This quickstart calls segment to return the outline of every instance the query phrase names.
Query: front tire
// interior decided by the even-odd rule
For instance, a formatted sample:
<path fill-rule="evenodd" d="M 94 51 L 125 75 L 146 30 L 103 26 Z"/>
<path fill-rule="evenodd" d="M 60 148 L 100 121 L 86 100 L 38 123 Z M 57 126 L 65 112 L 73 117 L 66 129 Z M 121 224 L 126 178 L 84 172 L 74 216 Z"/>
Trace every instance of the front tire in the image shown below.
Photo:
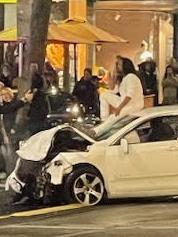
<path fill-rule="evenodd" d="M 100 203 L 103 198 L 104 194 L 104 183 L 102 178 L 100 174 L 95 170 L 89 167 L 85 167 L 87 168 L 79 168 L 73 171 L 67 178 L 65 184 L 65 191 L 67 202 L 77 202 L 83 204 L 81 205 L 89 206 L 93 206 L 99 203 Z"/>

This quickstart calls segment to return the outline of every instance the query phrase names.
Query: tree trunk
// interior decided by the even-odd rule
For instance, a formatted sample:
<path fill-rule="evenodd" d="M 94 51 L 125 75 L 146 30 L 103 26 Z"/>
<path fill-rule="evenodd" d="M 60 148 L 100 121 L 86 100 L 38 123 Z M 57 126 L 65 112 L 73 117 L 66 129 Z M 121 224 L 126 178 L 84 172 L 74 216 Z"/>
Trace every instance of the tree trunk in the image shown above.
<path fill-rule="evenodd" d="M 174 43 L 173 48 L 173 53 L 174 59 L 175 57 L 177 61 L 178 59 L 178 13 L 177 13 L 173 15 L 173 20 L 174 34 L 174 40 L 173 45 Z"/>
<path fill-rule="evenodd" d="M 42 73 L 43 69 L 46 51 L 46 41 L 47 37 L 49 20 L 50 14 L 51 4 L 51 0 L 34 0 L 32 4 L 32 13 L 31 17 L 30 28 L 29 55 L 29 64 L 34 63 L 38 65 L 39 72 Z"/>
<path fill-rule="evenodd" d="M 24 93 L 24 91 L 30 88 L 31 84 L 32 69 L 32 65 L 37 65 L 39 73 L 42 73 L 45 57 L 46 43 L 48 28 L 50 13 L 52 0 L 18 0 L 17 5 L 17 10 L 18 12 L 17 16 L 18 20 L 18 36 L 27 38 L 24 49 L 24 53 L 23 76 L 19 80 L 19 88 L 18 88 L 20 98 Z M 26 122 L 27 109 L 22 109 L 18 114 L 16 121 L 17 126 L 21 127 L 25 126 Z"/>
<path fill-rule="evenodd" d="M 23 77 L 19 86 L 19 93 L 22 94 L 24 90 L 30 88 L 31 83 L 32 68 L 35 64 L 38 69 L 39 73 L 42 73 L 45 57 L 46 43 L 48 28 L 50 13 L 52 0 L 19 0 L 17 8 L 18 10 L 18 36 L 27 38 L 26 45 L 24 51 L 25 56 L 24 58 L 23 73 Z"/>

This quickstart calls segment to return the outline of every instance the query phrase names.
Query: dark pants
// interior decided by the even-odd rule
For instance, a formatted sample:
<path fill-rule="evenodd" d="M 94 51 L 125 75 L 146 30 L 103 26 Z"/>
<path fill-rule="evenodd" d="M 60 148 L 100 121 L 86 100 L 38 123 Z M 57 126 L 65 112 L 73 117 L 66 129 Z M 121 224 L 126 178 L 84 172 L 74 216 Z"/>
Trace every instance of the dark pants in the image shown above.
<path fill-rule="evenodd" d="M 2 153 L 2 151 L 0 148 L 0 172 L 6 172 L 6 166 L 4 157 Z"/>
<path fill-rule="evenodd" d="M 14 170 L 17 158 L 17 156 L 13 147 L 12 144 L 4 144 L 0 146 L 0 172 L 6 172 L 8 176 L 13 170 Z"/>

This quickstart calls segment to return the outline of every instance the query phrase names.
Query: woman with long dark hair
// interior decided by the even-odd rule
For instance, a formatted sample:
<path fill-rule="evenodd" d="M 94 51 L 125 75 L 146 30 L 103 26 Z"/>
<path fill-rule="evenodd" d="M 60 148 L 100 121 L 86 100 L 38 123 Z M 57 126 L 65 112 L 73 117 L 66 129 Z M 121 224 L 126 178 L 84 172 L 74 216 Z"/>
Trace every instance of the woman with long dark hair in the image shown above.
<path fill-rule="evenodd" d="M 176 77 L 176 75 L 171 65 L 167 65 L 165 75 L 162 81 L 163 93 L 163 104 L 166 105 L 177 104 L 178 102 L 177 98 L 178 82 L 178 77 Z"/>
<path fill-rule="evenodd" d="M 120 56 L 117 60 L 116 65 L 116 70 L 120 77 L 119 79 L 119 83 L 118 94 L 111 93 L 110 91 L 101 94 L 100 99 L 100 109 L 101 113 L 100 115 L 102 120 L 108 119 L 110 107 L 111 105 L 114 109 L 116 117 L 118 115 L 127 115 L 127 114 L 141 110 L 144 106 L 144 102 L 143 91 L 141 83 L 139 78 L 137 77 L 135 69 L 133 64 L 131 60 Z"/>
<path fill-rule="evenodd" d="M 90 130 L 87 130 L 80 126 L 78 129 L 82 130 L 86 133 L 91 137 L 96 137 L 100 136 L 111 128 L 117 121 L 125 116 L 138 111 L 144 107 L 144 99 L 142 86 L 139 78 L 137 77 L 133 63 L 130 59 L 119 56 L 115 59 L 117 59 L 115 69 L 115 76 L 110 79 L 112 83 L 109 84 L 113 86 L 110 91 L 102 93 L 100 97 L 100 113 L 101 111 L 100 117 L 104 122 Z M 110 106 L 114 107 L 114 114 L 110 114 Z M 118 92 L 116 95 L 116 89 L 118 86 Z M 114 90 L 114 94 L 113 91 L 111 91 Z"/>

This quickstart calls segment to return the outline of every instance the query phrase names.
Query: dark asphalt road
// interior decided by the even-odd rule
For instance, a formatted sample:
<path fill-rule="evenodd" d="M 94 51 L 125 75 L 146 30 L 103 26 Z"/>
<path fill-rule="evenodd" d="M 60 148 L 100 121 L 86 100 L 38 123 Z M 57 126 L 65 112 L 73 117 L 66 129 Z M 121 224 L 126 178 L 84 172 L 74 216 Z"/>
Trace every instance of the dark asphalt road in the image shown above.
<path fill-rule="evenodd" d="M 40 209 L 38 215 L 26 217 L 29 212 L 27 212 L 20 217 L 15 216 L 15 217 L 4 218 L 0 217 L 0 236 L 5 237 L 27 237 L 36 236 L 43 237 L 41 236 L 66 237 L 92 237 L 151 237 L 178 237 L 178 202 L 172 199 L 152 200 L 133 200 L 115 200 L 107 204 L 95 207 L 85 207 L 60 211 L 58 207 L 53 207 L 53 212 L 48 212 L 42 215 L 42 211 Z M 0 204 L 1 213 L 5 214 L 23 209 L 29 209 L 29 207 L 10 207 L 7 202 L 6 196 L 2 190 L 0 191 L 1 206 Z"/>
<path fill-rule="evenodd" d="M 70 237 L 74 236 L 81 237 L 103 237 L 143 237 L 143 235 L 147 237 L 174 237 L 178 236 L 178 207 L 176 203 L 148 203 L 144 204 L 132 203 L 117 203 L 119 204 L 114 204 L 89 208 L 85 208 L 61 212 L 55 212 L 51 214 L 29 217 L 16 217 L 0 220 L 0 236 L 5 237 L 15 236 L 22 237 L 27 236 L 25 237 L 37 236 L 41 237 L 50 235 L 54 237 Z"/>

